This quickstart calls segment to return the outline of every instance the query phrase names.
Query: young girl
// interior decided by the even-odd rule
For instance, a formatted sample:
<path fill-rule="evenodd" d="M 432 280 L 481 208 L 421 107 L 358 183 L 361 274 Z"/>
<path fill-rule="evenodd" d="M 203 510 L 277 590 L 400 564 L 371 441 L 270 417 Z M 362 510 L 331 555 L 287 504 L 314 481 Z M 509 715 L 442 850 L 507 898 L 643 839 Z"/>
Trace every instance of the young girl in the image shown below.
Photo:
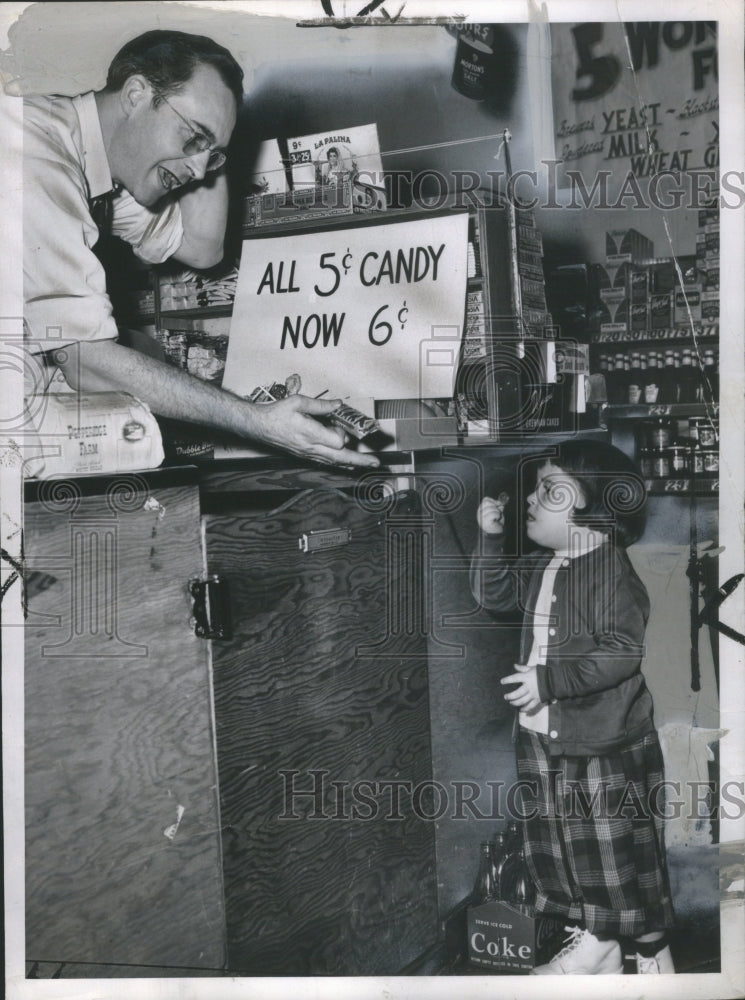
<path fill-rule="evenodd" d="M 513 558 L 503 554 L 504 503 L 485 497 L 476 516 L 484 536 L 471 568 L 472 590 L 483 606 L 501 612 L 518 609 L 524 613 L 519 666 L 502 680 L 506 700 L 519 711 L 516 744 L 527 864 L 537 887 L 536 911 L 567 919 L 567 945 L 547 964 L 533 969 L 534 974 L 594 974 L 623 972 L 622 949 L 630 944 L 640 973 L 674 973 L 667 933 L 674 922 L 664 849 L 660 794 L 664 766 L 653 720 L 652 701 L 640 669 L 650 599 L 624 550 L 644 532 L 644 487 L 631 461 L 619 450 L 602 442 L 570 441 L 538 469 L 536 488 L 527 498 L 526 533 L 543 551 Z"/>

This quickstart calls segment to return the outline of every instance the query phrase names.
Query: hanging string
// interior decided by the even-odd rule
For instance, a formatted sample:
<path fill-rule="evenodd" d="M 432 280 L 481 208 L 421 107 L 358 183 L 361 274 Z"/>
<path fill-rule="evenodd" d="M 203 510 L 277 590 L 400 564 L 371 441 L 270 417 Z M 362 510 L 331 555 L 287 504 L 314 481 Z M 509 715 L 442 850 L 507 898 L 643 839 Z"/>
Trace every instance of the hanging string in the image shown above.
<path fill-rule="evenodd" d="M 355 161 L 363 161 L 372 157 L 394 156 L 452 147 L 474 143 L 499 140 L 499 145 L 494 160 L 500 159 L 505 143 L 511 139 L 511 133 L 505 129 L 499 133 L 413 146 L 372 152 L 355 155 Z M 259 170 L 261 174 L 265 176 L 271 174 L 284 173 L 284 169 L 270 169 Z M 288 161 L 287 166 L 291 166 Z"/>
<path fill-rule="evenodd" d="M 452 140 L 440 143 L 428 144 L 393 150 L 382 151 L 381 155 L 389 156 L 448 147 L 477 142 L 490 141 L 501 139 L 500 145 L 497 153 L 494 158 L 498 159 L 505 142 L 511 137 L 509 132 L 504 131 L 499 133 L 462 139 Z"/>
<path fill-rule="evenodd" d="M 502 139 L 496 153 L 494 157 L 495 160 L 499 160 L 501 156 L 502 152 L 505 147 L 506 143 L 510 141 L 512 137 L 508 129 L 505 129 L 502 135 Z"/>

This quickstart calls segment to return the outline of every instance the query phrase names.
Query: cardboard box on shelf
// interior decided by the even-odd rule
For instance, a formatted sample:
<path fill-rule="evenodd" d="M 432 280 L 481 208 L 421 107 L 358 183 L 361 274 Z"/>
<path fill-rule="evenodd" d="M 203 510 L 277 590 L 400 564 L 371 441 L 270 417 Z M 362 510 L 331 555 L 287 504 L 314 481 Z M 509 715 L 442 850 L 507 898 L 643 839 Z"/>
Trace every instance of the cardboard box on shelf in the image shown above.
<path fill-rule="evenodd" d="M 629 327 L 631 331 L 638 331 L 643 332 L 648 330 L 650 326 L 650 306 L 646 300 L 641 302 L 632 302 L 629 306 Z"/>
<path fill-rule="evenodd" d="M 674 326 L 688 326 L 692 323 L 701 322 L 701 289 L 699 285 L 675 292 L 674 305 Z"/>
<path fill-rule="evenodd" d="M 611 332 L 615 330 L 628 330 L 630 321 L 630 303 L 624 294 L 624 297 L 616 300 L 603 301 L 602 307 L 602 314 L 600 320 L 600 328 L 601 332 Z"/>
<path fill-rule="evenodd" d="M 621 302 L 627 302 L 627 296 L 626 289 L 622 287 L 607 287 L 599 289 L 599 294 L 600 300 L 610 308 L 617 308 Z"/>
<path fill-rule="evenodd" d="M 709 323 L 718 321 L 720 313 L 719 294 L 718 290 L 712 291 L 703 291 L 701 297 L 701 317 L 702 321 Z"/>
<path fill-rule="evenodd" d="M 655 294 L 650 297 L 649 324 L 651 330 L 658 330 L 672 327 L 673 323 L 673 293 L 669 291 L 659 294 Z"/>
<path fill-rule="evenodd" d="M 719 291 L 720 283 L 720 261 L 718 256 L 706 259 L 702 262 L 701 273 L 703 288 L 706 291 Z"/>
<path fill-rule="evenodd" d="M 682 275 L 682 283 L 685 288 L 697 286 L 699 279 L 699 266 L 695 254 L 691 255 L 680 255 L 675 258 L 676 268 L 676 275 L 678 267 L 681 273 L 677 277 L 677 283 L 680 284 L 680 275 Z"/>
<path fill-rule="evenodd" d="M 649 286 L 650 294 L 661 294 L 673 291 L 678 283 L 675 266 L 675 262 L 673 258 L 657 258 L 647 262 L 649 278 Z"/>
<path fill-rule="evenodd" d="M 629 229 L 606 231 L 606 261 L 616 263 L 627 261 L 640 262 L 654 256 L 654 245 L 651 240 L 633 228 Z"/>
<path fill-rule="evenodd" d="M 606 263 L 591 265 L 593 283 L 601 295 L 605 291 L 611 290 L 620 291 L 625 295 L 626 291 L 626 278 L 629 265 L 629 261 L 619 261 L 615 263 Z"/>
<path fill-rule="evenodd" d="M 698 210 L 698 222 L 699 228 L 703 228 L 708 225 L 714 223 L 718 223 L 720 218 L 718 206 L 714 206 L 701 209 Z"/>
<path fill-rule="evenodd" d="M 632 266 L 628 269 L 627 276 L 627 292 L 629 299 L 632 303 L 647 302 L 649 295 L 649 273 L 647 267 Z"/>

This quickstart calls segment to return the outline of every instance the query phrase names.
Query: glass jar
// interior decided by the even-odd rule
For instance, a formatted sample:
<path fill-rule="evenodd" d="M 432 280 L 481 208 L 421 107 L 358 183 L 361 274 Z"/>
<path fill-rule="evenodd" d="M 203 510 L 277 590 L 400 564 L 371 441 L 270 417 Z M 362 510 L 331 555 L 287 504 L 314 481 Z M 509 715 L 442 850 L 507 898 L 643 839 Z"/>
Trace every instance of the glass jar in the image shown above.
<path fill-rule="evenodd" d="M 667 478 L 670 474 L 670 458 L 668 449 L 656 451 L 651 452 L 651 456 L 652 478 Z"/>
<path fill-rule="evenodd" d="M 697 474 L 713 474 L 719 472 L 719 453 L 717 448 L 699 448 L 694 449 L 693 456 L 693 471 Z"/>
<path fill-rule="evenodd" d="M 684 445 L 677 443 L 667 449 L 667 454 L 669 461 L 670 473 L 674 475 L 678 473 L 689 471 L 689 449 Z"/>
<path fill-rule="evenodd" d="M 643 422 L 642 427 L 645 442 L 647 447 L 656 450 L 667 448 L 671 444 L 677 428 L 675 422 L 663 418 L 659 418 L 655 420 Z"/>
<path fill-rule="evenodd" d="M 717 422 L 706 417 L 700 417 L 696 418 L 689 418 L 689 435 L 703 448 L 709 448 L 716 447 L 718 440 L 718 431 Z"/>

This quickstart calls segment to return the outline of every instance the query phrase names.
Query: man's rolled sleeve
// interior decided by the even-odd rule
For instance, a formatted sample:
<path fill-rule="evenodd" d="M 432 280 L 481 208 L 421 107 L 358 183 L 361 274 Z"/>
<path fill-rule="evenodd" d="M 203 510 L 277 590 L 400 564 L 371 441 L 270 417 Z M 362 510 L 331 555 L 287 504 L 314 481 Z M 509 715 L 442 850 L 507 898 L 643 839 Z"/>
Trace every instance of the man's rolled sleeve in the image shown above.
<path fill-rule="evenodd" d="M 177 202 L 172 202 L 159 211 L 154 211 L 138 204 L 127 191 L 123 190 L 115 197 L 112 229 L 113 233 L 132 245 L 134 252 L 145 262 L 153 264 L 161 263 L 175 254 L 183 240 L 183 229 L 180 209 Z"/>

